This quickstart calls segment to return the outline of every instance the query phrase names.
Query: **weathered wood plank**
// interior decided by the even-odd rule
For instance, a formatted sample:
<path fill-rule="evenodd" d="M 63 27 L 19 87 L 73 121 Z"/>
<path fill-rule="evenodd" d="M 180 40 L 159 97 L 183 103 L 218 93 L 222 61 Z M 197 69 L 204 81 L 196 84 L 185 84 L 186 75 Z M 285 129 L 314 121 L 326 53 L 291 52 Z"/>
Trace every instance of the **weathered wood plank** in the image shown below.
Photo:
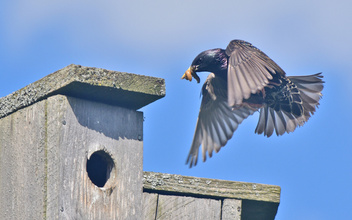
<path fill-rule="evenodd" d="M 23 108 L 48 97 L 57 94 L 62 94 L 74 97 L 121 106 L 132 109 L 138 109 L 152 102 L 165 96 L 165 83 L 164 79 L 134 74 L 108 70 L 99 68 L 87 67 L 72 64 L 47 76 L 5 97 L 0 98 L 0 118 L 1 118 L 19 109 Z"/>
<path fill-rule="evenodd" d="M 157 216 L 156 220 L 188 220 L 192 219 L 193 220 L 215 219 L 220 219 L 221 207 L 221 202 L 220 200 L 200 198 L 180 196 L 163 195 L 159 195 L 158 203 Z"/>
<path fill-rule="evenodd" d="M 222 209 L 222 220 L 241 220 L 241 216 L 242 202 L 241 200 L 233 199 L 225 199 L 223 200 Z"/>
<path fill-rule="evenodd" d="M 59 95 L 48 97 L 47 113 L 47 207 L 48 216 L 54 216 L 60 219 L 84 219 L 88 220 L 99 219 L 142 219 L 142 159 L 143 117 L 142 113 L 119 107 Z M 114 163 L 114 168 L 111 172 L 110 178 L 103 188 L 94 185 L 88 176 L 86 167 L 87 161 L 91 154 L 101 149 L 110 155 Z"/>
<path fill-rule="evenodd" d="M 142 167 L 143 113 L 128 109 L 59 95 L 56 95 L 17 111 L 10 115 L 0 119 L 0 219 L 83 219 L 87 220 L 124 219 L 142 219 Z M 87 160 L 96 151 L 107 152 L 114 165 L 110 173 L 110 177 L 102 188 L 92 183 L 87 173 Z"/>
<path fill-rule="evenodd" d="M 157 206 L 158 194 L 152 193 L 148 193 L 144 192 L 143 195 L 143 214 L 144 220 L 155 220 L 156 216 Z"/>
<path fill-rule="evenodd" d="M 45 211 L 45 169 L 43 161 L 45 160 L 45 102 L 40 102 L 35 105 L 20 110 L 6 117 L 0 119 L 0 220 L 15 219 L 45 219 L 46 214 Z"/>
<path fill-rule="evenodd" d="M 223 198 L 246 199 L 248 200 L 263 201 L 278 203 L 280 202 L 280 187 L 278 186 L 262 184 L 241 182 L 193 177 L 160 173 L 148 172 L 144 172 L 143 185 L 145 191 L 151 190 L 154 191 L 161 191 L 170 193 L 183 194 L 198 196 L 206 196 Z"/>

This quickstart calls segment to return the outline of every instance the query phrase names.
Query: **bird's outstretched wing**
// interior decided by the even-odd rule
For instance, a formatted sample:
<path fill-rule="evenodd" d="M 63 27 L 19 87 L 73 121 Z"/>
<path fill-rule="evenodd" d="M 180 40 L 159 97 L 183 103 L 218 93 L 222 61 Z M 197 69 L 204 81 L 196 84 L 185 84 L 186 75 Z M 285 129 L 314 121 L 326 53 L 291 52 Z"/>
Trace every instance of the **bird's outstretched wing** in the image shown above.
<path fill-rule="evenodd" d="M 273 77 L 274 74 L 280 74 L 284 76 L 285 72 L 272 60 L 264 53 L 249 43 L 241 40 L 232 40 L 226 48 L 226 53 L 229 57 L 228 66 L 228 104 L 231 106 L 241 104 L 243 99 L 248 99 L 252 93 L 254 94 L 262 90 L 269 82 Z"/>
<path fill-rule="evenodd" d="M 321 100 L 324 80 L 322 80 L 323 76 L 319 72 L 318 74 L 302 76 L 290 76 L 286 78 L 289 82 L 285 89 L 287 92 L 280 92 L 280 94 L 285 94 L 291 97 L 287 99 L 281 99 L 282 102 L 279 108 L 272 107 L 266 104 L 260 109 L 260 114 L 258 123 L 256 128 L 255 133 L 262 134 L 263 132 L 265 136 L 270 137 L 273 133 L 274 129 L 277 135 L 282 135 L 286 132 L 289 133 L 294 131 L 297 126 L 302 126 L 314 113 L 319 104 L 320 98 Z M 301 109 L 300 115 L 294 112 L 292 106 L 297 106 L 296 109 Z M 282 108 L 286 105 L 290 105 L 290 108 Z"/>
<path fill-rule="evenodd" d="M 197 164 L 199 147 L 202 145 L 202 155 L 203 161 L 205 161 L 207 152 L 210 158 L 212 155 L 213 151 L 218 152 L 227 142 L 230 139 L 240 123 L 246 118 L 254 113 L 258 109 L 242 105 L 237 106 L 234 108 L 229 107 L 227 101 L 227 86 L 226 81 L 216 76 L 212 72 L 208 77 L 202 89 L 202 93 L 203 95 L 201 105 L 194 136 L 190 151 L 186 163 L 189 163 L 191 167 Z"/>

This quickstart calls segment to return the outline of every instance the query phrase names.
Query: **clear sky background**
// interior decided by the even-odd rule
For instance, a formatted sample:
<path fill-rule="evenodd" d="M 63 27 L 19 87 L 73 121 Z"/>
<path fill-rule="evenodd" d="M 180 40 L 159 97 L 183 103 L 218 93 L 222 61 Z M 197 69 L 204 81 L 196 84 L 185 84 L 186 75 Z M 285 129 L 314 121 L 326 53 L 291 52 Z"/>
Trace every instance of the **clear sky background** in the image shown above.
<path fill-rule="evenodd" d="M 218 179 L 281 185 L 281 201 L 276 219 L 292 220 L 301 219 L 352 219 L 352 130 L 351 126 L 352 66 L 351 56 L 352 46 L 352 1 L 308 0 L 283 1 L 279 0 L 256 1 L 252 0 L 243 1 L 169 0 L 130 1 L 50 0 L 14 0 L 0 2 L 0 96 L 5 96 L 71 63 L 164 78 L 166 82 L 166 97 L 141 109 L 144 113 L 144 170 Z M 193 136 L 200 104 L 200 84 L 179 79 L 198 53 L 206 49 L 225 48 L 231 39 L 242 39 L 250 42 L 263 51 L 283 68 L 288 75 L 303 75 L 323 72 L 325 83 L 321 104 L 315 115 L 304 126 L 299 128 L 293 133 L 268 138 L 254 133 L 258 117 L 258 112 L 242 123 L 227 146 L 205 163 L 200 162 L 196 167 L 189 169 L 185 162 Z M 207 74 L 200 74 L 202 84 Z"/>

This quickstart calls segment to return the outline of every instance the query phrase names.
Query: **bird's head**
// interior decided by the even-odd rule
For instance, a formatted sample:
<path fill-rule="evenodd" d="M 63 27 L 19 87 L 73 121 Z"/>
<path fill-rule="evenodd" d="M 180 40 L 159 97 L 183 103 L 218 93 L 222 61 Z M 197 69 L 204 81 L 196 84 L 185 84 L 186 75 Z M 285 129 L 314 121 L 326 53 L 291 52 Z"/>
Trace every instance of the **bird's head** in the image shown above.
<path fill-rule="evenodd" d="M 194 77 L 199 84 L 200 81 L 199 76 L 195 73 L 200 72 L 214 72 L 215 74 L 220 71 L 226 70 L 227 68 L 227 56 L 224 49 L 213 49 L 205 51 L 204 51 L 199 54 L 193 61 L 191 65 L 186 71 L 182 77 L 181 79 L 185 79 L 191 81 L 193 76 L 193 79 Z"/>

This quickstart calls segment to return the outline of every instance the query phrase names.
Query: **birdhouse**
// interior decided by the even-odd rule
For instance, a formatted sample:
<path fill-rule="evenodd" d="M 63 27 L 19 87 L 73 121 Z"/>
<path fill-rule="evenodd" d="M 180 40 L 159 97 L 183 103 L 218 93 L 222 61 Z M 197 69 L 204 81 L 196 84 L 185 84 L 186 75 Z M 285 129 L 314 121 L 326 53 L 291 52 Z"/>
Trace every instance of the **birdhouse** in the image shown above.
<path fill-rule="evenodd" d="M 143 113 L 136 110 L 165 96 L 165 84 L 164 79 L 77 65 L 70 65 L 0 99 L 0 219 L 115 219 L 181 219 L 205 219 L 198 210 L 206 209 L 212 213 L 211 217 L 226 219 L 244 219 L 253 216 L 270 217 L 258 219 L 273 219 L 276 213 L 280 196 L 280 187 L 260 184 L 243 183 L 147 172 L 143 172 Z"/>
<path fill-rule="evenodd" d="M 0 211 L 0 219 L 142 219 L 143 137 L 143 113 L 135 110 L 165 96 L 165 84 L 163 79 L 76 65 L 70 65 L 1 99 L 0 104 Z"/>

